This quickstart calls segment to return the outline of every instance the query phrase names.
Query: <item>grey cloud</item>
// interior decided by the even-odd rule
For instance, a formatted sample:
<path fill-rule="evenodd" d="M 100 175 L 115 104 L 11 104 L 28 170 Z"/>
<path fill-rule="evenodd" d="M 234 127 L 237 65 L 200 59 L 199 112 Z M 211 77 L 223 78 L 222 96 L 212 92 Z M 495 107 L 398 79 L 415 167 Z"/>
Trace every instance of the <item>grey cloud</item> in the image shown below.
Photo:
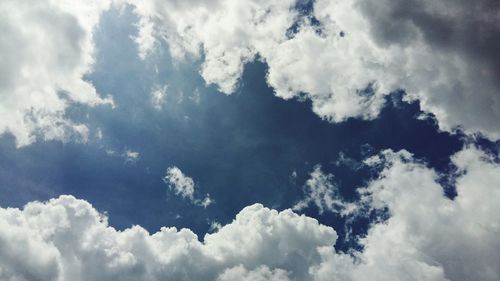
<path fill-rule="evenodd" d="M 466 1 L 462 0 L 449 0 L 439 1 L 419 0 L 399 1 L 357 1 L 363 12 L 370 21 L 374 39 L 381 44 L 411 44 L 417 37 L 417 31 L 421 32 L 426 40 L 432 47 L 441 48 L 451 52 L 457 52 L 468 57 L 476 64 L 483 66 L 478 68 L 488 72 L 496 82 L 500 81 L 500 54 L 498 50 L 500 46 L 500 2 L 495 0 Z"/>

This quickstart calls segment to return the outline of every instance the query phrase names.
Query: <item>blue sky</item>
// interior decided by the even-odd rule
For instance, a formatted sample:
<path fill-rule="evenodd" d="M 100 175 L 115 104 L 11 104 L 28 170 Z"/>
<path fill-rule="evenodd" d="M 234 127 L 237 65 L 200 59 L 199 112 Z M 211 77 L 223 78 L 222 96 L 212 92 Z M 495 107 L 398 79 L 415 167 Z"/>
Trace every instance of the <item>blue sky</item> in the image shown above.
<path fill-rule="evenodd" d="M 384 260 L 384 240 L 375 235 L 385 225 L 391 230 L 382 235 L 398 244 L 395 257 L 405 256 L 409 261 L 387 269 L 375 265 L 383 281 L 398 277 L 399 271 L 422 276 L 419 280 L 460 280 L 460 270 L 446 258 L 461 251 L 455 246 L 474 236 L 457 231 L 455 241 L 436 254 L 397 231 L 401 225 L 414 232 L 414 239 L 454 230 L 455 225 L 433 208 L 444 202 L 456 202 L 454 217 L 472 228 L 475 220 L 491 222 L 485 229 L 495 228 L 495 207 L 485 198 L 485 209 L 474 218 L 472 206 L 459 204 L 484 198 L 469 199 L 459 191 L 476 185 L 492 192 L 480 196 L 499 195 L 492 183 L 499 179 L 498 130 L 492 125 L 498 116 L 495 110 L 475 111 L 479 105 L 465 94 L 455 93 L 464 109 L 455 106 L 453 91 L 408 66 L 394 73 L 388 68 L 379 78 L 403 83 L 386 93 L 378 92 L 385 87 L 382 82 L 370 90 L 358 89 L 347 98 L 336 92 L 322 93 L 325 83 L 332 89 L 340 89 L 332 82 L 310 80 L 316 77 L 339 77 L 339 73 L 322 74 L 337 68 L 321 68 L 325 58 L 318 54 L 317 69 L 299 68 L 303 73 L 278 67 L 266 48 L 254 47 L 258 51 L 253 59 L 242 60 L 242 75 L 233 81 L 233 74 L 219 78 L 199 69 L 208 69 L 219 75 L 209 63 L 213 50 L 205 49 L 198 58 L 194 55 L 181 60 L 172 54 L 173 39 L 155 41 L 153 51 L 141 58 L 141 17 L 151 20 L 159 35 L 167 24 L 137 7 L 116 2 L 102 13 L 91 31 L 93 65 L 80 78 L 95 89 L 97 100 L 112 96 L 113 105 L 80 101 L 70 102 L 64 108 L 53 111 L 54 125 L 36 124 L 30 133 L 36 139 L 22 144 L 22 134 L 6 125 L 0 138 L 0 206 L 30 210 L 26 204 L 40 204 L 42 215 L 59 205 L 69 210 L 77 203 L 65 203 L 60 195 L 70 195 L 93 206 L 86 207 L 108 216 L 109 225 L 96 225 L 129 233 L 138 225 L 153 234 L 163 227 L 185 228 L 198 236 L 200 246 L 219 253 L 217 266 L 211 271 L 169 271 L 176 264 L 162 265 L 148 263 L 140 250 L 127 250 L 144 269 L 138 270 L 121 263 L 118 273 L 97 269 L 87 276 L 79 272 L 81 280 L 92 278 L 115 278 L 130 269 L 140 281 L 166 277 L 193 280 L 205 274 L 214 280 L 234 280 L 231 275 L 246 280 L 326 280 L 322 274 L 339 266 L 338 256 L 345 254 L 354 260 L 346 272 L 337 272 L 343 281 L 373 274 L 374 269 L 362 264 L 375 254 L 378 262 Z M 308 223 L 303 234 L 297 218 L 292 216 L 289 223 L 298 229 L 283 233 L 276 230 L 269 241 L 295 241 L 279 247 L 277 262 L 265 262 L 266 251 L 239 241 L 237 225 L 247 225 L 246 216 L 265 213 L 268 218 L 247 226 L 261 238 L 259 224 L 274 230 L 274 217 L 291 209 Z M 8 258 L 0 254 L 0 276 L 25 280 L 38 275 L 44 280 L 68 280 L 62 272 L 46 272 L 34 265 L 22 271 L 26 263 L 15 252 Z M 290 42 L 300 39 L 309 28 L 318 28 L 315 36 L 326 37 L 329 22 L 319 14 L 313 16 L 315 2 L 307 2 L 294 23 L 295 35 L 288 34 Z M 500 272 L 492 254 L 468 270 L 469 276 L 493 280 Z M 187 198 L 165 176 L 168 167 L 179 167 L 183 180 L 191 179 L 193 190 Z M 53 136 L 51 129 L 62 125 L 85 124 L 86 138 Z M 231 243 L 262 256 L 262 260 L 243 253 L 238 264 L 227 263 L 225 255 L 234 257 Z M 437 217 L 446 228 L 420 226 L 431 217 Z M 43 236 L 42 240 L 55 245 L 64 261 L 65 253 L 54 238 Z M 432 65 L 450 85 L 454 83 L 442 66 Z M 488 229 L 483 239 L 497 246 L 499 241 Z M 332 246 L 332 259 L 315 247 Z M 213 202 L 207 206 L 196 203 L 208 194 Z M 281 74 L 288 83 L 293 95 L 287 98 Z M 165 265 L 167 270 L 150 278 L 148 274 Z M 468 49 L 457 51 L 465 61 L 470 60 Z M 433 257 L 435 264 L 420 260 L 420 254 Z M 488 84 L 479 99 L 490 99 Z M 39 118 L 36 106 L 28 105 L 35 119 Z M 438 44 L 426 38 L 428 46 L 441 50 Z M 419 88 L 420 75 L 430 82 Z M 338 237 L 332 244 L 330 230 L 334 229 Z M 422 201 L 407 197 L 421 192 Z M 74 270 L 63 261 L 57 268 Z M 208 259 L 196 263 L 208 266 L 214 261 Z M 407 257 L 406 247 L 419 254 Z M 71 223 L 67 229 L 76 231 L 81 227 Z M 413 267 L 413 262 L 423 262 L 427 267 Z M 299 63 L 308 59 L 294 52 Z M 92 266 L 82 257 L 80 267 Z M 479 251 L 483 244 L 466 245 Z M 230 66 L 232 57 L 219 59 Z M 65 101 L 63 90 L 54 96 Z M 463 92 L 475 85 L 463 83 Z M 41 224 L 42 233 L 53 226 Z M 343 104 L 360 103 L 344 110 Z M 273 15 L 278 5 L 269 8 L 269 14 Z M 201 46 L 212 46 L 209 37 Z M 0 237 L 0 242 L 8 242 L 7 234 Z M 212 232 L 213 241 L 202 238 Z M 348 27 L 341 37 L 349 39 Z M 431 242 L 442 246 L 438 236 Z M 301 201 L 308 202 L 304 208 L 297 207 Z M 374 35 L 379 23 L 373 20 Z M 345 70 L 350 75 L 358 75 L 357 71 Z M 355 83 L 346 78 L 338 83 Z M 431 93 L 441 88 L 442 96 Z M 412 19 L 426 33 L 419 20 Z M 442 192 L 426 194 L 433 188 Z M 259 209 L 257 202 L 270 209 Z M 163 243 L 182 243 L 166 239 Z M 481 275 L 486 268 L 491 275 Z M 29 246 L 24 254 L 32 255 Z M 223 57 L 235 49 L 228 48 Z M 227 43 L 223 37 L 220 47 Z M 89 225 L 82 233 L 95 226 Z M 185 259 L 191 260 L 191 251 Z"/>

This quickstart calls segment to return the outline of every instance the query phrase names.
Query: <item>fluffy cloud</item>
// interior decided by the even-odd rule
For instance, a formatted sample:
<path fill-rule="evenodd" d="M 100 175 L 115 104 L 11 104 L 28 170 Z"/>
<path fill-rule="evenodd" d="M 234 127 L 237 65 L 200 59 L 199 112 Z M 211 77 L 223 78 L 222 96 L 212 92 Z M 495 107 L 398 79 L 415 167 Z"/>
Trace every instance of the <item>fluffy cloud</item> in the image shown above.
<path fill-rule="evenodd" d="M 138 43 L 142 54 L 148 54 L 155 46 L 155 40 L 164 39 L 168 40 L 170 52 L 174 58 L 181 60 L 191 57 L 199 58 L 203 49 L 204 62 L 201 70 L 201 74 L 207 83 L 216 84 L 222 92 L 229 94 L 233 92 L 242 73 L 244 63 L 253 60 L 258 52 L 259 47 L 274 46 L 277 42 L 286 38 L 285 31 L 293 24 L 294 16 L 292 9 L 295 0 L 276 1 L 265 1 L 261 0 L 241 1 L 218 0 L 204 1 L 195 0 L 185 1 L 141 1 L 129 0 L 128 2 L 135 6 L 135 10 L 140 15 Z"/>
<path fill-rule="evenodd" d="M 176 165 L 171 167 L 167 168 L 165 178 L 164 176 L 163 181 L 168 185 L 170 190 L 174 191 L 175 194 L 180 196 L 185 199 L 187 199 L 193 203 L 200 206 L 206 207 L 213 203 L 213 200 L 211 199 L 209 193 L 205 195 L 204 199 L 195 198 L 195 184 L 192 178 L 185 175 Z"/>
<path fill-rule="evenodd" d="M 435 115 L 441 129 L 451 131 L 460 126 L 468 133 L 481 132 L 493 139 L 500 137 L 497 124 L 500 117 L 498 46 L 499 26 L 498 2 L 490 0 L 468 1 L 445 0 L 437 4 L 433 1 L 425 0 L 372 2 L 359 0 L 340 1 L 320 0 L 314 1 L 313 17 L 300 17 L 295 7 L 295 1 L 234 1 L 224 0 L 202 1 L 132 1 L 140 18 L 140 31 L 138 40 L 143 55 L 155 48 L 155 40 L 166 39 L 173 57 L 183 60 L 186 56 L 204 57 L 201 74 L 207 83 L 216 85 L 225 93 L 233 92 L 241 75 L 244 64 L 258 57 L 269 65 L 268 84 L 274 88 L 277 96 L 287 99 L 304 95 L 312 101 L 314 112 L 325 119 L 336 122 L 352 117 L 367 119 L 375 118 L 383 105 L 384 95 L 399 89 L 406 89 L 408 99 L 419 99 L 424 110 Z M 290 36 L 290 27 L 298 22 L 296 32 Z"/>
<path fill-rule="evenodd" d="M 385 221 L 373 223 L 367 235 L 359 240 L 364 249 L 347 254 L 336 252 L 333 247 L 337 236 L 332 228 L 320 224 L 314 219 L 286 210 L 279 212 L 257 204 L 244 208 L 232 222 L 220 228 L 216 233 L 208 234 L 200 241 L 194 233 L 187 229 L 163 228 L 152 235 L 138 225 L 119 232 L 108 225 L 106 217 L 99 213 L 88 203 L 70 196 L 62 196 L 44 203 L 34 202 L 28 204 L 22 209 L 0 208 L 0 279 L 5 280 L 93 280 L 313 280 L 498 280 L 500 276 L 498 265 L 500 241 L 497 236 L 500 230 L 499 212 L 500 188 L 500 165 L 482 151 L 469 147 L 453 156 L 452 160 L 459 173 L 456 179 L 457 196 L 453 201 L 443 195 L 443 189 L 438 183 L 439 175 L 406 152 L 385 151 L 367 162 L 381 169 L 380 175 L 359 192 L 363 195 L 360 205 L 372 209 L 387 209 L 390 217 Z"/>
<path fill-rule="evenodd" d="M 500 241 L 498 235 L 500 229 L 499 206 L 496 202 L 500 199 L 500 165 L 494 162 L 492 157 L 475 148 L 468 148 L 451 157 L 460 174 L 456 180 L 457 197 L 453 201 L 443 195 L 443 187 L 438 184 L 439 175 L 418 161 L 414 160 L 410 153 L 403 151 L 399 152 L 385 151 L 379 156 L 370 159 L 369 165 L 381 165 L 383 169 L 379 177 L 362 190 L 364 204 L 373 209 L 382 209 L 387 208 L 390 218 L 382 223 L 375 223 L 369 230 L 367 236 L 360 240 L 364 250 L 355 255 L 359 262 L 354 269 L 347 258 L 337 255 L 330 250 L 324 250 L 322 264 L 313 268 L 318 280 L 331 280 L 330 274 L 344 275 L 346 280 L 497 280 L 500 276 L 500 270 L 498 266 Z M 344 271 L 335 270 L 342 267 Z"/>
<path fill-rule="evenodd" d="M 217 281 L 232 281 L 236 280 L 247 281 L 289 281 L 286 271 L 278 269 L 274 270 L 270 270 L 269 268 L 264 266 L 259 268 L 252 271 L 248 271 L 241 265 L 227 270 L 221 275 L 220 275 Z"/>
<path fill-rule="evenodd" d="M 217 85 L 223 93 L 232 93 L 237 86 L 244 64 L 258 57 L 269 65 L 268 82 L 275 90 L 276 95 L 285 99 L 304 96 L 312 100 L 314 113 L 335 123 L 351 117 L 374 119 L 383 105 L 384 96 L 393 90 L 406 89 L 409 99 L 419 99 L 424 110 L 435 115 L 442 129 L 450 131 L 460 126 L 467 132 L 481 132 L 493 139 L 500 138 L 497 123 L 500 118 L 498 37 L 499 3 L 493 0 L 469 1 L 445 0 L 436 5 L 435 1 L 424 0 L 371 2 L 363 0 L 334 1 L 316 0 L 311 15 L 301 16 L 295 6 L 297 1 L 237 1 L 221 0 L 201 1 L 115 0 L 132 4 L 140 17 L 137 41 L 143 58 L 154 49 L 159 39 L 167 40 L 173 58 L 182 60 L 188 57 L 203 58 L 201 74 L 207 83 Z M 65 109 L 73 102 L 93 105 L 111 102 L 98 96 L 93 86 L 82 77 L 91 70 L 94 48 L 91 35 L 102 13 L 112 1 L 94 1 L 79 5 L 67 0 L 17 2 L 10 0 L 2 2 L 0 28 L 4 36 L 0 48 L 3 54 L 1 68 L 0 134 L 8 132 L 14 135 L 19 146 L 29 144 L 37 138 L 65 140 L 76 136 L 84 140 L 88 134 L 86 127 L 64 118 Z"/>
<path fill-rule="evenodd" d="M 22 209 L 0 209 L 0 244 L 3 248 L 0 252 L 0 276 L 2 280 L 171 280 L 232 280 L 236 276 L 242 280 L 287 280 L 289 274 L 296 277 L 308 272 L 287 273 L 297 268 L 307 266 L 312 260 L 320 260 L 315 248 L 330 245 L 336 240 L 336 234 L 333 229 L 319 224 L 316 220 L 295 214 L 290 211 L 277 212 L 257 204 L 243 209 L 232 223 L 222 228 L 216 233 L 205 236 L 204 242 L 200 242 L 195 234 L 186 229 L 163 228 L 158 232 L 151 235 L 138 225 L 120 232 L 108 226 L 106 218 L 100 214 L 88 203 L 70 196 L 62 196 L 45 203 L 31 202 Z"/>
<path fill-rule="evenodd" d="M 0 99 L 0 134 L 9 133 L 13 134 L 18 146 L 27 145 L 39 138 L 65 140 L 72 138 L 85 141 L 88 136 L 88 128 L 82 124 L 76 124 L 65 118 L 65 109 L 73 102 L 92 106 L 111 102 L 111 100 L 99 97 L 94 88 L 83 76 L 90 71 L 93 60 L 93 52 L 92 31 L 98 22 L 100 15 L 109 5 L 109 1 L 88 1 L 83 4 L 76 4 L 72 1 L 66 0 L 23 1 L 8 0 L 0 2 L 0 31 L 2 38 L 0 45 Z"/>
<path fill-rule="evenodd" d="M 369 24 L 370 34 L 379 49 L 383 49 L 388 56 L 393 56 L 392 61 L 395 67 L 385 68 L 389 75 L 395 79 L 394 85 L 406 89 L 410 98 L 419 99 L 424 110 L 435 114 L 441 128 L 449 130 L 455 127 L 463 127 L 467 132 L 480 131 L 495 139 L 500 138 L 500 132 L 496 124 L 500 117 L 500 99 L 499 94 L 500 82 L 500 57 L 497 50 L 499 45 L 500 27 L 499 2 L 490 0 L 468 1 L 445 0 L 445 1 L 414 0 L 410 1 L 381 1 L 376 3 L 369 1 L 356 1 L 355 5 Z M 384 78 L 376 80 L 383 83 L 392 80 Z"/>
<path fill-rule="evenodd" d="M 157 46 L 157 40 L 166 40 L 173 57 L 181 61 L 187 58 L 204 58 L 200 72 L 207 83 L 217 85 L 222 92 L 229 94 L 236 89 L 245 63 L 259 58 L 269 65 L 267 80 L 277 96 L 287 99 L 302 96 L 311 99 L 314 113 L 332 122 L 339 122 L 351 117 L 371 119 L 377 116 L 384 103 L 384 96 L 394 90 L 405 89 L 409 100 L 419 100 L 424 111 L 435 114 L 441 129 L 451 131 L 459 127 L 469 133 L 481 132 L 492 139 L 500 138 L 497 124 L 500 116 L 498 37 L 500 20 L 498 0 L 469 1 L 445 0 L 437 4 L 431 0 L 385 1 L 374 3 L 364 0 L 332 1 L 320 0 L 314 1 L 312 15 L 303 16 L 296 8 L 296 1 L 237 1 L 221 0 L 201 1 L 115 0 L 132 4 L 139 17 L 139 33 L 136 39 L 143 58 Z M 18 146 L 27 145 L 38 138 L 66 140 L 74 138 L 85 141 L 89 133 L 85 124 L 76 124 L 65 117 L 65 111 L 73 102 L 94 106 L 112 101 L 100 97 L 83 75 L 91 71 L 94 49 L 92 33 L 103 11 L 107 9 L 112 1 L 93 1 L 78 5 L 69 0 L 19 1 L 7 0 L 0 3 L 0 30 L 3 35 L 0 52 L 4 54 L 0 68 L 0 134 L 9 133 L 14 134 Z M 153 92 L 152 101 L 156 109 L 161 106 L 161 92 Z"/>

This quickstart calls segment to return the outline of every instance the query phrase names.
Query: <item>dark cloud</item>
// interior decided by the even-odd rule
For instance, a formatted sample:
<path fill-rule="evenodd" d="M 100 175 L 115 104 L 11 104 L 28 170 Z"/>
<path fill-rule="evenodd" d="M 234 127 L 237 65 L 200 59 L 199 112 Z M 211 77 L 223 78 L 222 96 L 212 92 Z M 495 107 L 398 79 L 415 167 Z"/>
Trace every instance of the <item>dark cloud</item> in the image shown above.
<path fill-rule="evenodd" d="M 395 1 L 358 1 L 364 15 L 370 20 L 373 36 L 380 45 L 400 44 L 407 45 L 418 39 L 418 33 L 422 34 L 423 39 L 433 48 L 441 48 L 467 57 L 476 71 L 480 71 L 483 77 L 500 80 L 500 23 L 500 1 L 494 0 L 482 0 L 476 1 L 454 0 L 434 1 L 425 0 Z"/>

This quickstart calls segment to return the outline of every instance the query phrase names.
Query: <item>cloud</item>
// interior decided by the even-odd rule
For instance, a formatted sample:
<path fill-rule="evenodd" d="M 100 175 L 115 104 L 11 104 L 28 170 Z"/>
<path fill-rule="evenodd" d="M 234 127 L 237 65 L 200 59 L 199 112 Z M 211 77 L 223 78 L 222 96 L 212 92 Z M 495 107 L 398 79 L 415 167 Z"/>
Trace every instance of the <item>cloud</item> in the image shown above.
<path fill-rule="evenodd" d="M 360 191 L 365 205 L 372 209 L 387 209 L 389 214 L 387 221 L 376 223 L 369 229 L 367 236 L 359 241 L 365 250 L 355 255 L 359 262 L 353 270 L 350 262 L 327 249 L 323 253 L 323 263 L 313 269 L 319 280 L 331 280 L 331 274 L 339 274 L 338 266 L 347 270 L 340 273 L 349 276 L 348 280 L 497 280 L 500 276 L 500 270 L 496 262 L 500 257 L 497 250 L 500 246 L 499 233 L 500 220 L 496 214 L 500 211 L 500 207 L 496 203 L 500 198 L 500 165 L 490 156 L 475 148 L 467 148 L 454 155 L 451 160 L 460 174 L 456 179 L 457 196 L 452 200 L 443 195 L 443 187 L 438 183 L 440 175 L 420 161 L 415 160 L 411 154 L 405 151 L 396 152 L 386 150 L 366 163 L 383 168 L 378 178 Z"/>
<path fill-rule="evenodd" d="M 247 281 L 287 281 L 291 280 L 287 277 L 287 272 L 283 270 L 278 269 L 272 270 L 265 266 L 256 269 L 251 271 L 246 270 L 242 265 L 226 270 L 220 275 L 217 281 L 232 281 L 236 280 Z"/>
<path fill-rule="evenodd" d="M 336 232 L 330 227 L 319 224 L 317 220 L 286 210 L 279 212 L 256 204 L 243 208 L 233 221 L 200 240 L 190 229 L 162 228 L 152 235 L 138 225 L 119 231 L 108 225 L 107 217 L 96 210 L 86 201 L 64 196 L 45 202 L 31 202 L 22 209 L 0 208 L 0 279 L 5 280 L 150 280 L 313 280 L 499 280 L 500 272 L 497 262 L 500 258 L 497 250 L 500 246 L 499 234 L 500 165 L 489 155 L 471 146 L 452 156 L 452 161 L 458 172 L 456 183 L 457 196 L 453 200 L 443 196 L 443 188 L 438 182 L 440 175 L 407 152 L 385 151 L 370 160 L 369 164 L 381 170 L 379 176 L 359 191 L 362 197 L 360 204 L 368 209 L 386 209 L 390 217 L 386 220 L 373 222 L 366 236 L 359 240 L 364 249 L 348 253 L 336 252 L 333 246 L 337 238 Z"/>
<path fill-rule="evenodd" d="M 126 149 L 122 155 L 122 156 L 125 160 L 125 162 L 128 162 L 133 163 L 140 159 L 140 153 L 135 151 L 133 151 L 129 149 Z"/>
<path fill-rule="evenodd" d="M 176 166 L 172 166 L 167 169 L 166 174 L 164 180 L 175 193 L 176 195 L 180 195 L 181 197 L 186 198 L 192 200 L 194 199 L 194 183 L 193 179 L 187 176 Z"/>
<path fill-rule="evenodd" d="M 463 127 L 467 132 L 480 131 L 495 139 L 500 138 L 500 133 L 496 124 L 500 116 L 499 82 L 500 78 L 500 56 L 496 50 L 499 46 L 500 28 L 500 2 L 491 0 L 467 1 L 446 0 L 438 2 L 426 0 L 413 0 L 409 1 L 384 1 L 375 3 L 368 1 L 355 1 L 356 6 L 367 22 L 370 34 L 377 47 L 388 50 L 387 54 L 404 59 L 398 62 L 397 69 L 389 69 L 389 75 L 396 78 L 397 85 L 407 90 L 409 97 L 419 99 L 424 110 L 435 114 L 441 128 L 449 130 L 455 127 Z M 397 77 L 398 71 L 404 74 Z"/>
<path fill-rule="evenodd" d="M 337 1 L 318 0 L 314 2 L 312 15 L 301 16 L 295 6 L 295 1 L 234 1 L 224 0 L 202 1 L 131 1 L 140 17 L 138 41 L 143 54 L 160 44 L 154 44 L 155 40 L 167 40 L 172 56 L 180 61 L 190 58 L 204 58 L 200 72 L 207 83 L 217 85 L 222 92 L 229 94 L 235 91 L 242 73 L 244 64 L 259 58 L 268 64 L 267 83 L 274 88 L 276 95 L 283 98 L 306 97 L 312 101 L 313 111 L 323 118 L 333 122 L 340 122 L 352 117 L 366 119 L 376 118 L 384 104 L 384 96 L 393 91 L 405 89 L 408 100 L 418 99 L 424 111 L 434 114 L 441 129 L 449 131 L 461 128 L 468 133 L 480 132 L 492 139 L 500 139 L 500 132 L 497 125 L 500 118 L 499 71 L 498 43 L 500 18 L 498 2 L 493 0 L 467 1 L 446 0 L 439 3 L 428 0 L 370 2 L 359 0 Z"/>
<path fill-rule="evenodd" d="M 66 141 L 72 139 L 86 141 L 88 137 L 88 128 L 83 124 L 75 123 L 65 117 L 65 110 L 72 104 L 76 103 L 92 106 L 112 103 L 111 98 L 102 99 L 91 84 L 83 76 L 90 71 L 93 61 L 94 45 L 92 39 L 92 32 L 96 25 L 102 12 L 108 8 L 110 1 L 98 1 L 76 4 L 71 1 L 23 1 L 7 0 L 0 3 L 0 31 L 2 38 L 0 45 L 1 60 L 0 67 L 0 134 L 9 133 L 14 135 L 17 146 L 28 145 L 37 139 Z"/>
<path fill-rule="evenodd" d="M 165 100 L 167 93 L 168 86 L 166 84 L 162 87 L 155 85 L 152 90 L 150 94 L 151 98 L 151 102 L 153 106 L 156 110 L 161 110 L 165 102 Z"/>
<path fill-rule="evenodd" d="M 313 111 L 326 120 L 340 122 L 352 117 L 366 119 L 376 118 L 384 104 L 384 96 L 392 91 L 405 89 L 408 100 L 419 100 L 424 111 L 435 115 L 441 129 L 448 131 L 461 128 L 468 133 L 481 132 L 491 139 L 500 139 L 500 132 L 497 125 L 500 115 L 499 75 L 500 71 L 498 48 L 499 26 L 498 1 L 491 0 L 471 1 L 445 0 L 439 3 L 427 0 L 369 2 L 365 0 L 331 1 L 319 0 L 314 2 L 311 15 L 297 10 L 295 1 L 237 1 L 221 0 L 201 1 L 117 0 L 113 2 L 131 4 L 139 16 L 137 41 L 142 58 L 161 45 L 156 40 L 166 40 L 171 54 L 177 60 L 202 59 L 201 74 L 207 83 L 217 85 L 222 92 L 230 95 L 237 87 L 245 64 L 258 58 L 269 65 L 267 80 L 277 96 L 285 99 L 305 97 L 312 101 Z M 92 70 L 94 47 L 92 36 L 102 14 L 110 6 L 111 0 L 75 5 L 68 0 L 20 2 L 10 0 L 1 2 L 0 10 L 4 16 L 0 22 L 0 30 L 4 35 L 0 48 L 3 55 L 0 71 L 0 93 L 2 100 L 0 107 L 0 134 L 9 133 L 14 134 L 18 146 L 28 145 L 37 139 L 77 140 L 84 141 L 88 138 L 88 128 L 65 117 L 66 108 L 76 103 L 92 106 L 113 102 L 99 96 L 84 76 Z M 161 107 L 161 92 L 153 92 L 152 102 L 156 109 Z"/>
<path fill-rule="evenodd" d="M 293 210 L 299 211 L 304 209 L 313 203 L 318 209 L 320 214 L 327 210 L 331 212 L 338 213 L 344 216 L 351 214 L 357 209 L 356 205 L 350 203 L 346 203 L 340 195 L 337 187 L 333 181 L 335 177 L 331 174 L 324 174 L 320 165 L 316 165 L 310 174 L 310 178 L 305 182 L 304 190 L 306 194 L 305 198 L 296 203 L 293 207 Z"/>
<path fill-rule="evenodd" d="M 136 226 L 120 231 L 108 226 L 107 218 L 98 212 L 88 203 L 70 196 L 62 196 L 44 203 L 34 202 L 28 204 L 22 209 L 0 209 L 0 244 L 3 248 L 0 252 L 0 276 L 2 280 L 76 280 L 232 280 L 236 276 L 242 280 L 287 280 L 286 275 L 297 276 L 308 272 L 288 273 L 302 264 L 306 265 L 320 256 L 316 254 L 316 247 L 330 245 L 335 241 L 336 235 L 333 229 L 319 224 L 315 219 L 297 215 L 290 211 L 277 212 L 256 204 L 243 209 L 232 223 L 225 226 L 216 233 L 206 235 L 203 242 L 198 241 L 198 237 L 188 229 L 163 228 L 154 234 L 150 234 L 141 227 Z"/>
<path fill-rule="evenodd" d="M 442 130 L 452 131 L 459 127 L 468 133 L 481 132 L 491 139 L 500 139 L 500 132 L 497 125 L 500 115 L 498 39 L 499 35 L 499 3 L 493 0 L 467 1 L 445 0 L 439 3 L 427 0 L 369 2 L 365 0 L 332 1 L 316 0 L 310 15 L 299 11 L 295 0 L 277 1 L 236 1 L 222 0 L 200 1 L 118 0 L 113 2 L 131 4 L 139 16 L 137 42 L 142 58 L 160 46 L 157 40 L 166 40 L 171 54 L 178 61 L 203 60 L 200 73 L 208 84 L 214 84 L 227 95 L 236 90 L 245 64 L 258 58 L 269 65 L 267 80 L 277 96 L 285 99 L 305 97 L 312 101 L 313 111 L 320 117 L 333 122 L 340 122 L 350 118 L 372 119 L 377 117 L 384 104 L 384 96 L 392 91 L 405 89 L 408 100 L 419 100 L 424 111 L 433 114 Z M 83 76 L 92 71 L 95 47 L 91 36 L 102 14 L 112 1 L 100 1 L 76 5 L 68 0 L 19 2 L 6 0 L 0 6 L 3 16 L 0 22 L 0 30 L 4 35 L 0 48 L 3 57 L 0 69 L 0 134 L 9 133 L 14 135 L 18 146 L 30 144 L 37 139 L 86 141 L 89 135 L 87 126 L 70 121 L 65 115 L 66 109 L 75 103 L 92 106 L 112 103 L 111 99 L 101 97 Z M 163 92 L 154 90 L 151 98 L 154 108 L 161 108 Z"/>
<path fill-rule="evenodd" d="M 258 52 L 257 45 L 274 45 L 273 41 L 286 38 L 283 32 L 293 23 L 294 15 L 291 10 L 295 2 L 294 0 L 277 1 L 264 1 L 256 0 L 240 2 L 223 0 L 201 1 L 197 0 L 187 1 L 139 1 L 131 0 L 127 2 L 135 6 L 135 10 L 140 17 L 138 42 L 142 55 L 151 52 L 151 48 L 158 46 L 154 41 L 163 38 L 168 41 L 171 55 L 175 58 L 182 61 L 190 57 L 199 58 L 202 50 L 205 59 L 201 70 L 201 74 L 207 83 L 217 85 L 222 92 L 229 94 L 233 92 L 242 73 L 244 63 L 253 60 Z"/>
<path fill-rule="evenodd" d="M 163 181 L 168 185 L 170 190 L 173 190 L 175 194 L 180 196 L 185 199 L 187 199 L 193 203 L 193 204 L 201 206 L 205 208 L 215 202 L 211 199 L 209 194 L 206 194 L 203 199 L 195 198 L 195 184 L 192 178 L 185 175 L 176 165 L 171 167 L 167 168 L 165 178 L 164 176 Z"/>

